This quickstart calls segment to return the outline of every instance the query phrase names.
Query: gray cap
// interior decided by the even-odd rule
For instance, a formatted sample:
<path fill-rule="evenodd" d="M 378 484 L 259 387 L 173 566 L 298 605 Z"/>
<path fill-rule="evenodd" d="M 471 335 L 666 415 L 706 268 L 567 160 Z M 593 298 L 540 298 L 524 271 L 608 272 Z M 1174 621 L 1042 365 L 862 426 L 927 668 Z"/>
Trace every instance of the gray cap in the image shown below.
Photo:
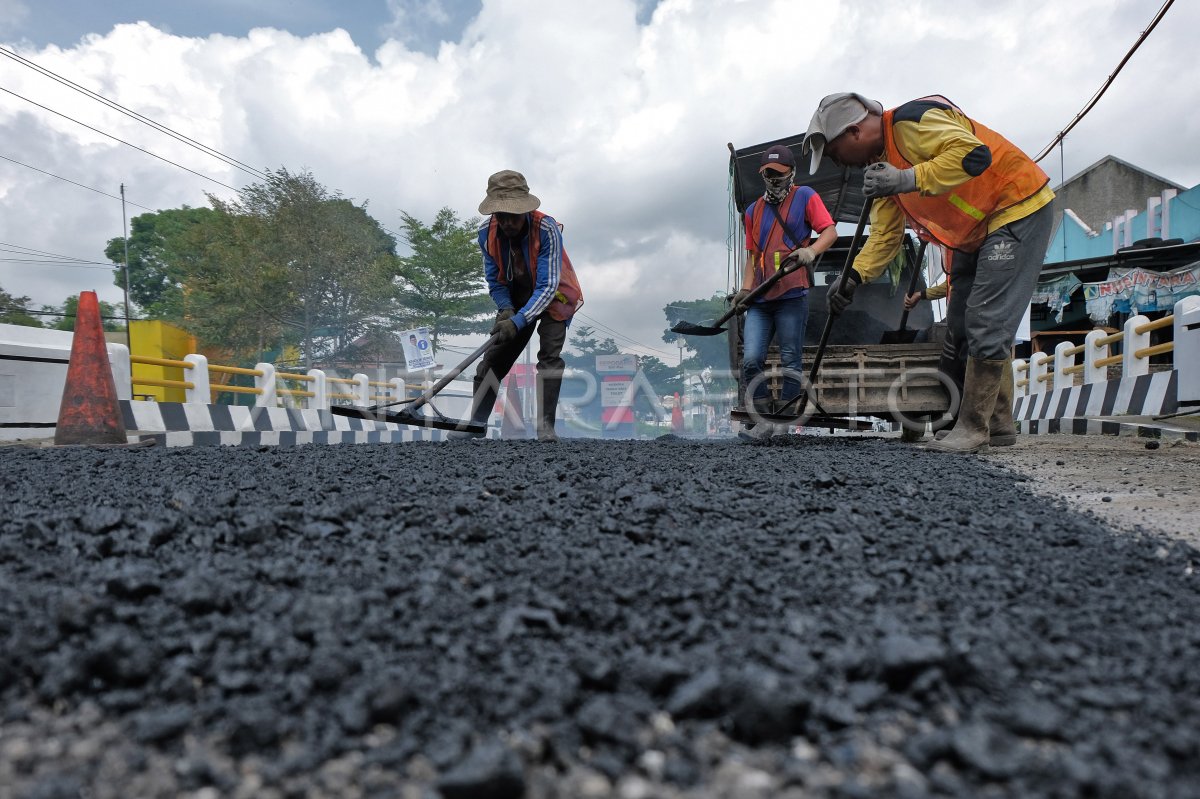
<path fill-rule="evenodd" d="M 816 174 L 824 151 L 825 144 L 843 133 L 847 128 L 860 122 L 871 113 L 882 115 L 884 109 L 881 103 L 854 92 L 844 92 L 828 95 L 822 99 L 810 122 L 802 146 L 802 152 L 811 151 L 810 174 Z"/>

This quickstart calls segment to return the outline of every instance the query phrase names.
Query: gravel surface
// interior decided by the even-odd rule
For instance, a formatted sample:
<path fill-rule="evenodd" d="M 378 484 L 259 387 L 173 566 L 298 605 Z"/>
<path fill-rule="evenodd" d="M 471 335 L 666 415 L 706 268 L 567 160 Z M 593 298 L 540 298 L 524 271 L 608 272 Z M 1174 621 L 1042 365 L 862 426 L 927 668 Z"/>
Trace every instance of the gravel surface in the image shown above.
<path fill-rule="evenodd" d="M 1040 496 L 1061 498 L 1073 507 L 1097 517 L 1120 530 L 1132 532 L 1149 531 L 1168 534 L 1200 548 L 1200 445 L 1180 439 L 1172 441 L 1134 437 L 1057 435 L 1019 437 L 1019 446 L 995 449 L 989 458 L 1031 478 L 1028 486 Z"/>
<path fill-rule="evenodd" d="M 249 449 L 111 450 L 0 448 L 0 797 L 757 797 L 1200 797 L 1200 590 L 1195 572 L 1200 553 L 1185 541 L 1144 528 L 1133 536 L 1040 491 L 1042 481 L 1012 470 L 1039 441 L 992 458 L 940 456 L 885 439 L 779 437 L 756 445 L 686 442 L 491 442 Z"/>

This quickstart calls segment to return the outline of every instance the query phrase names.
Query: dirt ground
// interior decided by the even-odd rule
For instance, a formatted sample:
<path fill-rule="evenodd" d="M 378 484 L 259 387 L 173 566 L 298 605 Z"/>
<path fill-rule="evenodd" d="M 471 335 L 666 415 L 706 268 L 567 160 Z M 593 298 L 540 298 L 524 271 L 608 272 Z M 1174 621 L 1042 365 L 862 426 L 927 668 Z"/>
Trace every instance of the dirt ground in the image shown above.
<path fill-rule="evenodd" d="M 1138 529 L 1174 536 L 1200 548 L 1200 444 L 1180 440 L 1174 441 L 1131 437 L 1067 435 L 1019 435 L 1017 446 L 993 449 L 988 457 L 1030 478 L 1030 488 L 1040 495 L 1060 497 L 1075 508 L 1095 515 L 1120 529 L 1132 532 Z"/>

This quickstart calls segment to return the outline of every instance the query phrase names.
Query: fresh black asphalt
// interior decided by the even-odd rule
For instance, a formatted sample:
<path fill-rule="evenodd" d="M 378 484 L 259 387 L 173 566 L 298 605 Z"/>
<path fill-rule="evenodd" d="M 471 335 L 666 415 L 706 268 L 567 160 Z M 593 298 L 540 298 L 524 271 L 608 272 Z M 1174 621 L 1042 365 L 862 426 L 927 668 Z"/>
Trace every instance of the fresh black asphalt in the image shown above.
<path fill-rule="evenodd" d="M 434 796 L 522 796 L 532 771 L 590 769 L 614 781 L 635 772 L 666 790 L 701 794 L 718 767 L 708 743 L 714 732 L 767 759 L 774 784 L 813 796 L 1200 797 L 1200 552 L 1177 542 L 1121 533 L 1030 492 L 1022 479 L 982 458 L 935 455 L 888 439 L 787 437 L 765 444 L 571 441 L 188 449 L 1 449 L 0 454 L 0 743 L 16 726 L 92 703 L 144 751 L 180 757 L 176 790 L 229 789 L 237 775 L 182 759 L 184 739 L 202 736 L 234 763 L 256 757 L 264 785 L 302 796 L 306 779 L 331 760 L 358 751 L 362 763 L 411 782 L 414 757 L 433 765 L 424 779 Z M 91 760 L 64 754 L 51 773 L 32 763 L 8 796 L 73 796 L 105 779 Z M 646 750 L 662 754 L 648 774 Z"/>

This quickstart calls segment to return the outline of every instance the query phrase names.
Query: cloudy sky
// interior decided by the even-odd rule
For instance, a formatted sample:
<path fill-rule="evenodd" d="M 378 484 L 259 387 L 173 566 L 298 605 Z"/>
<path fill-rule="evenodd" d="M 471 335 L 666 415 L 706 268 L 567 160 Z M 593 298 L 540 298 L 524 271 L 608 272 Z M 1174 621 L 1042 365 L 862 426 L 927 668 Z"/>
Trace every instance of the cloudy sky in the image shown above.
<path fill-rule="evenodd" d="M 531 2 L 524 0 L 104 0 L 0 0 L 0 45 L 57 74 L 256 168 L 310 169 L 320 182 L 361 203 L 389 229 L 398 230 L 401 209 L 428 221 L 444 205 L 473 217 L 490 173 L 507 167 L 524 172 L 546 211 L 558 219 L 587 297 L 583 322 L 616 331 L 628 349 L 676 361 L 677 349 L 662 342 L 663 304 L 724 292 L 728 284 L 727 141 L 742 147 L 803 131 L 820 96 L 853 89 L 891 105 L 930 93 L 942 93 L 1032 154 L 1041 151 L 1096 92 L 1159 9 L 1159 0 L 1007 0 L 915 0 L 905 5 L 868 0 L 630 0 Z M 253 179 L 7 57 L 0 62 L 0 287 L 40 306 L 90 288 L 112 302 L 121 300 L 107 269 L 27 263 L 13 249 L 102 262 L 105 242 L 123 231 L 118 186 L 125 184 L 130 217 L 146 210 L 205 205 L 205 191 L 227 197 Z M 1055 185 L 1109 153 L 1188 187 L 1200 183 L 1200 83 L 1194 75 L 1194 32 L 1200 29 L 1200 2 L 1177 2 L 1097 106 L 1067 138 L 1061 168 L 1058 151 L 1042 162 Z M 208 177 L 203 178 L 113 140 L 111 135 Z"/>

